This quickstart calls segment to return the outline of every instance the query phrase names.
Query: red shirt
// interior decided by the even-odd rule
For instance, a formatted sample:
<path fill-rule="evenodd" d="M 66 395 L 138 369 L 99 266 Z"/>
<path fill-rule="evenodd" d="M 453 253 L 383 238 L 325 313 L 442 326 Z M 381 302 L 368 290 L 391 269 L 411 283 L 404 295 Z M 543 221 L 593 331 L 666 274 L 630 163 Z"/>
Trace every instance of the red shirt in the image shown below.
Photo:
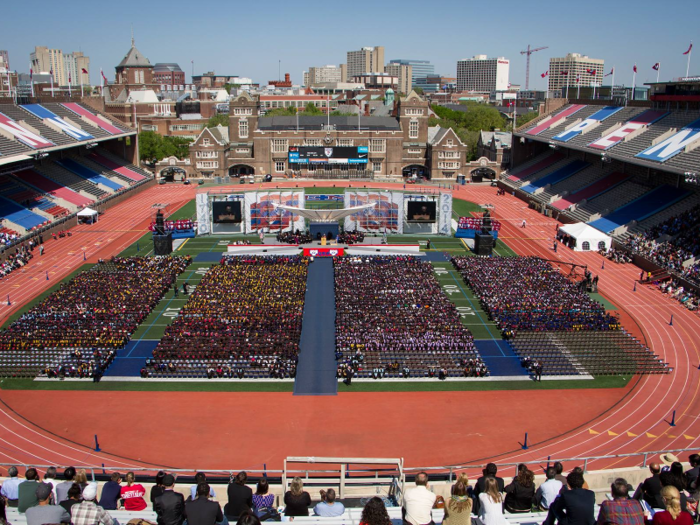
<path fill-rule="evenodd" d="M 147 505 L 144 497 L 146 492 L 143 486 L 139 484 L 134 484 L 130 486 L 123 486 L 121 489 L 121 497 L 124 501 L 125 510 L 130 511 L 140 511 L 146 509 Z"/>
<path fill-rule="evenodd" d="M 675 521 L 671 515 L 668 511 L 661 511 L 654 514 L 653 519 L 653 525 L 693 525 L 693 520 L 691 515 L 687 512 L 682 511 L 679 515 Z"/>

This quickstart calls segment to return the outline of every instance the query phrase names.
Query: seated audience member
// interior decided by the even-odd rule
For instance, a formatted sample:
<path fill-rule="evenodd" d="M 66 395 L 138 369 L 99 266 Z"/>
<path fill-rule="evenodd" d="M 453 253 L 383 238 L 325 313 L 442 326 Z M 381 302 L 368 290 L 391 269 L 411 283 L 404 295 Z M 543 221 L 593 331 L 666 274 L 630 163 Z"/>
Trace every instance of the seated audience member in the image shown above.
<path fill-rule="evenodd" d="M 503 497 L 499 487 L 498 481 L 493 477 L 485 477 L 484 484 L 484 489 L 479 495 L 479 516 L 483 525 L 504 525 L 507 523 L 503 512 Z"/>
<path fill-rule="evenodd" d="M 185 501 L 184 497 L 181 493 L 174 491 L 175 480 L 174 476 L 170 474 L 163 475 L 162 483 L 164 488 L 163 494 L 157 497 L 155 502 L 154 509 L 157 515 L 157 521 L 158 525 L 182 525 L 185 520 Z"/>
<path fill-rule="evenodd" d="M 155 499 L 163 494 L 164 490 L 163 481 L 164 475 L 165 477 L 165 472 L 161 470 L 156 474 L 155 479 L 155 484 L 151 487 L 150 496 L 151 505 L 155 505 Z"/>
<path fill-rule="evenodd" d="M 18 507 L 18 486 L 25 480 L 20 480 L 18 477 L 18 469 L 14 466 L 8 467 L 8 478 L 2 483 L 2 487 L 0 490 L 0 494 L 6 501 L 8 507 Z"/>
<path fill-rule="evenodd" d="M 252 495 L 253 509 L 256 512 L 263 508 L 273 508 L 275 499 L 275 495 L 269 492 L 269 485 L 266 478 L 262 478 L 258 483 L 256 488 L 256 492 Z"/>
<path fill-rule="evenodd" d="M 662 488 L 661 496 L 664 502 L 664 511 L 656 512 L 653 517 L 652 524 L 655 525 L 693 525 L 693 517 L 686 511 L 681 510 L 680 492 L 674 486 L 669 485 Z"/>
<path fill-rule="evenodd" d="M 482 476 L 477 479 L 474 489 L 475 507 L 475 513 L 479 513 L 479 496 L 485 489 L 486 478 L 492 477 L 497 481 L 499 493 L 503 493 L 505 489 L 505 485 L 504 480 L 496 475 L 498 471 L 496 464 L 492 463 L 488 463 L 482 471 Z"/>
<path fill-rule="evenodd" d="M 303 490 L 303 483 L 301 477 L 295 477 L 291 482 L 289 491 L 286 492 L 284 496 L 285 512 L 284 511 L 285 516 L 308 516 L 308 508 L 311 504 L 311 499 L 309 493 Z"/>
<path fill-rule="evenodd" d="M 36 497 L 39 504 L 26 510 L 26 521 L 27 525 L 42 525 L 47 524 L 70 523 L 71 519 L 70 516 L 62 506 L 49 504 L 52 496 L 51 486 L 48 484 L 39 484 L 36 490 Z"/>
<path fill-rule="evenodd" d="M 251 510 L 253 504 L 252 489 L 246 485 L 247 477 L 247 473 L 243 471 L 237 474 L 233 480 L 229 483 L 227 488 L 228 502 L 224 508 L 224 513 L 229 520 L 237 520 L 240 515 L 244 512 Z"/>
<path fill-rule="evenodd" d="M 87 473 L 85 469 L 79 469 L 76 473 L 75 477 L 74 478 L 74 483 L 76 483 L 83 489 L 87 487 L 89 483 L 87 477 Z"/>
<path fill-rule="evenodd" d="M 69 489 L 67 494 L 69 498 L 59 504 L 70 514 L 73 506 L 80 503 L 82 500 L 82 491 L 79 485 L 74 483 Z"/>
<path fill-rule="evenodd" d="M 51 466 L 47 468 L 44 478 L 43 483 L 49 485 L 52 491 L 51 504 L 57 504 L 57 500 L 56 493 L 55 489 L 57 485 L 56 477 L 57 471 L 56 467 Z"/>
<path fill-rule="evenodd" d="M 567 483 L 566 476 L 563 475 L 564 468 L 562 463 L 557 461 L 553 464 L 553 468 L 554 468 L 556 473 L 555 478 L 557 480 L 561 482 L 563 487 L 567 487 Z"/>
<path fill-rule="evenodd" d="M 261 525 L 261 521 L 252 511 L 248 511 L 241 514 L 236 524 L 237 525 Z"/>
<path fill-rule="evenodd" d="M 381 498 L 375 496 L 368 501 L 362 511 L 360 521 L 360 525 L 392 525 L 392 522 L 389 516 L 384 503 Z"/>
<path fill-rule="evenodd" d="M 334 489 L 330 488 L 327 490 L 321 490 L 320 493 L 322 501 L 317 504 L 314 508 L 314 515 L 324 517 L 335 517 L 340 516 L 344 513 L 345 509 L 344 505 L 340 502 L 336 502 L 336 494 Z"/>
<path fill-rule="evenodd" d="M 470 494 L 471 492 L 471 488 L 469 485 L 469 480 L 467 472 L 463 472 L 458 475 L 458 476 L 455 482 L 456 483 L 452 485 L 451 489 L 451 493 L 453 493 L 456 486 L 459 482 L 463 483 L 467 490 L 467 493 Z"/>
<path fill-rule="evenodd" d="M 428 489 L 428 474 L 424 472 L 419 472 L 415 478 L 415 487 L 405 491 L 403 504 L 404 510 L 404 521 L 413 525 L 424 525 L 432 522 L 432 514 L 431 512 L 436 500 L 436 495 Z"/>
<path fill-rule="evenodd" d="M 186 519 L 188 525 L 213 525 L 224 522 L 224 516 L 219 503 L 208 499 L 211 492 L 210 486 L 205 482 L 198 484 L 196 492 L 196 499 L 187 502 L 185 506 Z"/>
<path fill-rule="evenodd" d="M 197 472 L 195 475 L 195 484 L 190 487 L 190 491 L 191 499 L 194 500 L 197 496 L 196 494 L 199 484 L 206 483 L 206 474 L 203 472 Z M 214 490 L 213 487 L 210 487 L 210 492 L 209 497 L 213 498 L 217 497 Z"/>
<path fill-rule="evenodd" d="M 517 476 L 504 490 L 506 494 L 504 503 L 505 509 L 512 513 L 523 512 L 530 512 L 535 498 L 535 492 L 534 473 L 523 465 L 524 468 L 520 469 Z"/>
<path fill-rule="evenodd" d="M 82 495 L 83 501 L 78 504 L 72 506 L 71 511 L 71 521 L 72 525 L 118 525 L 117 520 L 113 519 L 109 513 L 101 507 L 96 504 L 97 490 L 97 483 L 92 483 L 83 489 Z"/>
<path fill-rule="evenodd" d="M 541 486 L 537 489 L 536 498 L 536 502 L 540 509 L 544 510 L 548 510 L 551 505 L 558 496 L 563 486 L 562 482 L 556 478 L 556 471 L 554 467 L 550 467 L 546 469 L 546 481 L 540 485 Z"/>
<path fill-rule="evenodd" d="M 618 478 L 611 484 L 611 494 L 614 500 L 605 500 L 601 504 L 597 520 L 597 525 L 644 525 L 645 519 L 643 508 L 639 501 L 629 498 L 628 493 L 628 485 L 626 480 L 622 478 Z"/>
<path fill-rule="evenodd" d="M 687 497 L 685 493 L 685 480 L 682 475 L 669 470 L 663 471 L 663 469 L 659 476 L 662 487 L 662 493 L 663 491 L 663 487 L 672 486 L 676 488 L 680 495 L 680 499 L 681 511 L 688 512 L 687 503 Z"/>
<path fill-rule="evenodd" d="M 652 475 L 644 480 L 635 493 L 634 497 L 639 500 L 643 499 L 651 508 L 660 509 L 664 508 L 664 503 L 661 494 L 662 486 L 660 478 L 661 466 L 657 463 L 650 463 L 649 468 Z"/>
<path fill-rule="evenodd" d="M 459 480 L 452 488 L 452 492 L 451 496 L 446 502 L 444 508 L 444 514 L 443 525 L 471 525 L 471 512 L 473 503 L 467 492 L 467 486 L 463 481 Z"/>
<path fill-rule="evenodd" d="M 135 474 L 129 471 L 126 475 L 126 486 L 121 487 L 121 497 L 124 509 L 128 511 L 139 511 L 144 510 L 147 506 L 144 497 L 146 493 L 143 486 L 135 481 Z"/>
<path fill-rule="evenodd" d="M 111 474 L 110 481 L 106 482 L 103 486 L 99 502 L 99 506 L 106 510 L 117 510 L 119 506 L 118 504 L 121 497 L 121 475 L 117 471 Z"/>
<path fill-rule="evenodd" d="M 29 508 L 38 504 L 38 500 L 36 495 L 36 491 L 39 485 L 37 472 L 35 468 L 28 468 L 25 473 L 25 481 L 20 484 L 18 488 L 18 511 L 23 514 Z"/>
<path fill-rule="evenodd" d="M 593 525 L 595 522 L 594 512 L 595 502 L 595 492 L 583 488 L 584 480 L 582 473 L 575 469 L 566 478 L 569 490 L 563 490 L 559 496 L 550 506 L 549 511 L 543 525 L 553 525 L 557 522 L 568 525 Z"/>

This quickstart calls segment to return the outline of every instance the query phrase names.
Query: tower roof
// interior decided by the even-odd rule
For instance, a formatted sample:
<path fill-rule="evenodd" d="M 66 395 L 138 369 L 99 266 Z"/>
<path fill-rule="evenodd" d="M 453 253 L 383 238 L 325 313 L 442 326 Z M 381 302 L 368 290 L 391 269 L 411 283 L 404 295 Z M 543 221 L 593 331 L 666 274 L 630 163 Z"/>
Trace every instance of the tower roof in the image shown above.
<path fill-rule="evenodd" d="M 150 62 L 135 46 L 134 41 L 132 37 L 132 44 L 130 49 L 122 60 L 117 67 L 119 68 L 124 67 L 144 67 L 151 68 L 153 67 Z"/>

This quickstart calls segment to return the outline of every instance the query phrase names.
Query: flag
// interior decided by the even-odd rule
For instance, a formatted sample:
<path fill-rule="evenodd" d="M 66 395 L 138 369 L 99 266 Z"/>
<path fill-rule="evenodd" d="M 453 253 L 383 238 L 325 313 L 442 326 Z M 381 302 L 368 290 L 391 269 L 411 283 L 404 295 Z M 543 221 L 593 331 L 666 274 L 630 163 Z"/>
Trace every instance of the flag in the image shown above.
<path fill-rule="evenodd" d="M 549 75 L 549 71 L 547 70 L 546 72 L 541 74 L 541 77 L 544 78 Z"/>
<path fill-rule="evenodd" d="M 692 42 L 691 42 L 689 47 L 687 51 L 683 53 L 683 55 L 687 55 L 690 54 L 691 51 L 693 46 Z"/>
<path fill-rule="evenodd" d="M 72 82 L 71 74 L 69 72 L 69 84 L 73 83 Z"/>
<path fill-rule="evenodd" d="M 655 63 L 652 67 L 652 69 L 658 71 L 660 67 L 660 63 L 656 62 L 658 63 Z"/>
<path fill-rule="evenodd" d="M 579 83 L 580 81 L 580 75 L 577 75 L 576 78 L 576 83 Z"/>
<path fill-rule="evenodd" d="M 51 67 L 50 71 L 50 75 L 53 76 L 53 70 Z"/>
<path fill-rule="evenodd" d="M 508 88 L 510 88 L 512 84 L 509 82 L 508 84 Z"/>
<path fill-rule="evenodd" d="M 633 72 L 636 73 L 637 73 L 637 68 L 636 63 L 633 67 Z"/>
<path fill-rule="evenodd" d="M 609 72 L 608 74 L 604 75 L 605 77 L 610 76 L 614 74 L 614 68 L 611 68 L 610 74 Z"/>
<path fill-rule="evenodd" d="M 561 73 L 560 74 L 564 76 L 568 76 L 569 72 L 570 71 L 561 71 Z"/>
<path fill-rule="evenodd" d="M 83 74 L 89 74 L 87 70 L 85 68 L 81 68 Z"/>
<path fill-rule="evenodd" d="M 108 80 L 101 69 L 100 71 L 102 78 L 107 85 L 108 81 Z"/>
<path fill-rule="evenodd" d="M 592 76 L 595 76 L 597 71 L 594 69 L 586 69 L 587 73 Z"/>
<path fill-rule="evenodd" d="M 30 81 L 33 80 L 33 68 L 30 68 Z"/>

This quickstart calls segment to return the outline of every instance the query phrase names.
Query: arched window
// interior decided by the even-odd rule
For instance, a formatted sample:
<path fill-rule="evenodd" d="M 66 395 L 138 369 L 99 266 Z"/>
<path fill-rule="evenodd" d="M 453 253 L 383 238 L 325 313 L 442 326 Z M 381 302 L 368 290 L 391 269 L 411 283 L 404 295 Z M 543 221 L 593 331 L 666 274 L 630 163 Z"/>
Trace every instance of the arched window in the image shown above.
<path fill-rule="evenodd" d="M 582 244 L 582 250 L 585 251 L 589 251 L 590 249 L 590 244 L 588 241 L 584 241 Z"/>
<path fill-rule="evenodd" d="M 605 250 L 606 248 L 606 246 L 605 241 L 599 241 L 598 246 L 598 250 Z"/>

